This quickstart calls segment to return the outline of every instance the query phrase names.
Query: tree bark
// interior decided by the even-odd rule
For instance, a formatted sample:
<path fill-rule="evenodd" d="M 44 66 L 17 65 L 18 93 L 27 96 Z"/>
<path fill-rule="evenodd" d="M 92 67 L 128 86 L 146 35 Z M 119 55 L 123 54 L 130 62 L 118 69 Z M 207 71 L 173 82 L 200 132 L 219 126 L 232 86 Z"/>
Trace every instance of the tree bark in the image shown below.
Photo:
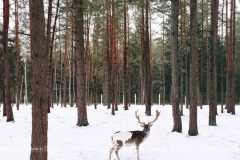
<path fill-rule="evenodd" d="M 48 93 L 48 113 L 50 113 L 50 109 L 52 102 L 52 86 L 53 88 L 52 83 L 53 76 L 52 69 L 52 59 L 51 44 L 52 44 L 51 41 L 51 23 L 52 7 L 52 0 L 49 0 L 48 13 L 47 30 L 47 40 L 46 45 L 47 45 L 46 47 L 50 62 L 49 60 L 49 70 L 48 75 L 49 73 L 48 80 L 48 84 L 49 88 Z"/>
<path fill-rule="evenodd" d="M 163 87 L 162 100 L 162 104 L 164 107 L 165 103 L 165 64 L 164 59 L 165 61 L 165 55 L 164 57 L 165 53 L 165 45 L 164 41 L 165 37 L 164 26 L 165 21 L 164 18 L 164 14 L 163 16 L 163 30 L 162 28 L 163 35 L 162 50 L 162 75 Z"/>
<path fill-rule="evenodd" d="M 198 78 L 196 71 L 196 59 L 198 51 L 198 45 L 197 40 L 198 42 L 197 27 L 197 0 L 190 0 L 190 50 L 191 54 L 190 69 L 190 98 L 191 96 L 190 103 L 190 107 L 189 122 L 189 126 L 188 135 L 190 136 L 194 136 L 198 135 L 197 118 L 197 76 Z"/>
<path fill-rule="evenodd" d="M 141 75 L 141 95 L 140 93 L 141 99 L 141 104 L 144 104 L 145 100 L 145 90 L 146 86 L 145 88 L 146 83 L 145 80 L 146 82 L 145 70 L 146 66 L 145 59 L 145 44 L 144 46 L 145 42 L 144 44 L 145 38 L 145 26 L 144 28 L 145 24 L 144 11 L 144 0 L 142 0 L 142 2 L 141 6 L 142 4 L 141 8 L 142 6 L 141 12 L 142 16 L 141 21 L 141 66 L 140 70 L 142 71 L 140 77 Z"/>
<path fill-rule="evenodd" d="M 75 24 L 74 26 L 75 22 L 75 18 L 72 18 L 72 42 L 71 57 L 71 99 L 70 106 L 73 107 L 74 103 L 74 97 L 73 99 L 74 95 L 74 83 L 73 85 L 74 81 L 74 64 L 75 60 L 74 55 L 74 50 L 75 46 L 74 45 L 75 31 L 74 32 Z"/>
<path fill-rule="evenodd" d="M 212 0 L 211 3 L 211 21 L 210 40 L 210 51 L 209 55 L 210 65 L 210 74 L 209 81 L 210 79 L 209 94 L 209 125 L 211 126 L 215 126 L 217 125 L 216 120 L 217 107 L 216 100 L 216 87 L 215 83 L 216 73 L 216 61 L 217 43 L 217 27 L 218 23 L 216 18 L 218 13 L 218 0 Z"/>
<path fill-rule="evenodd" d="M 19 29 L 18 14 L 18 0 L 15 0 L 15 24 L 16 40 L 16 56 L 17 54 L 16 58 L 17 56 L 16 61 L 16 95 L 17 99 L 16 104 L 17 110 L 19 110 L 20 97 L 19 84 L 19 68 L 20 64 L 19 61 L 20 63 L 19 58 L 20 53 L 19 44 L 19 33 L 18 35 Z"/>
<path fill-rule="evenodd" d="M 229 89 L 229 76 L 228 71 L 229 65 L 228 50 L 229 45 L 228 34 L 228 0 L 226 0 L 226 22 L 225 20 L 226 26 L 225 24 L 226 28 L 226 32 L 225 30 L 226 33 L 225 38 L 226 54 L 226 64 L 227 68 L 226 83 L 226 109 L 230 108 L 229 107 L 229 101 L 228 99 L 229 91 L 228 87 Z"/>
<path fill-rule="evenodd" d="M 10 78 L 9 63 L 8 46 L 8 38 L 9 20 L 9 11 L 10 7 L 9 0 L 4 0 L 3 9 L 4 10 L 3 15 L 3 57 L 4 79 L 4 106 L 6 110 L 7 120 L 7 122 L 14 121 L 13 113 L 11 105 L 10 92 Z"/>
<path fill-rule="evenodd" d="M 234 27 L 233 23 L 234 19 L 234 0 L 231 0 L 230 18 L 230 33 L 229 40 L 228 57 L 228 76 L 228 98 L 227 96 L 228 101 L 228 105 L 227 112 L 230 113 L 235 114 L 235 88 L 234 71 L 234 39 L 234 35 L 233 33 Z"/>
<path fill-rule="evenodd" d="M 183 23 L 184 31 L 183 29 L 184 35 L 184 45 L 185 61 L 185 72 L 186 90 L 185 88 L 186 92 L 185 90 L 186 94 L 186 108 L 188 108 L 189 100 L 189 85 L 188 70 L 188 60 L 187 45 L 187 41 L 186 34 L 187 36 L 186 29 L 186 4 L 185 0 L 184 1 L 184 25 Z"/>
<path fill-rule="evenodd" d="M 112 88 L 113 94 L 112 111 L 112 115 L 115 115 L 115 108 L 117 108 L 117 97 L 118 99 L 117 92 L 117 63 L 116 46 L 116 37 L 115 22 L 116 18 L 115 20 L 115 0 L 112 0 L 112 27 L 111 25 L 112 30 L 111 34 L 112 40 L 111 39 L 112 43 L 112 51 L 111 49 L 112 55 Z"/>
<path fill-rule="evenodd" d="M 150 52 L 149 39 L 149 31 L 148 20 L 149 4 L 148 0 L 146 0 L 146 10 L 145 33 L 145 50 L 146 66 L 145 71 L 146 75 L 145 88 L 145 100 L 146 114 L 149 116 L 151 116 L 151 110 L 152 100 L 151 96 L 152 96 L 151 92 L 152 84 L 151 64 Z"/>
<path fill-rule="evenodd" d="M 75 1 L 76 7 L 75 11 L 76 17 L 76 53 L 77 67 L 76 65 L 77 71 L 76 69 L 77 75 L 77 98 L 76 103 L 78 110 L 78 118 L 77 125 L 80 126 L 85 126 L 89 125 L 87 118 L 86 100 L 86 96 L 82 93 L 86 93 L 86 81 L 85 76 L 86 78 L 85 69 L 85 62 L 84 47 L 84 43 L 83 20 L 84 22 L 83 15 L 83 0 L 77 0 Z"/>
<path fill-rule="evenodd" d="M 200 98 L 199 96 L 200 100 L 199 102 L 200 108 L 201 109 L 202 109 L 203 101 L 203 42 L 204 36 L 203 38 L 204 32 L 204 19 L 203 12 L 204 14 L 203 4 L 203 0 L 202 0 L 201 9 L 202 10 L 201 17 L 202 22 L 201 23 L 202 30 L 201 31 L 201 68 L 200 83 Z"/>
<path fill-rule="evenodd" d="M 126 0 L 124 0 L 124 42 L 123 46 L 124 44 L 123 59 L 123 77 L 124 81 L 123 79 L 124 84 L 123 84 L 124 100 L 124 109 L 127 110 L 128 110 L 128 86 L 127 71 L 127 62 L 128 64 L 127 59 L 127 33 L 126 29 L 127 31 L 126 27 L 127 29 L 126 18 Z"/>
<path fill-rule="evenodd" d="M 68 38 L 69 40 L 68 33 L 68 0 L 66 2 L 67 4 L 66 8 L 67 6 L 66 17 L 66 25 L 65 40 L 65 47 L 64 62 L 64 72 L 63 79 L 64 77 L 63 82 L 63 102 L 65 108 L 66 106 L 66 84 L 67 70 L 66 72 L 67 68 L 67 61 L 68 57 L 67 59 L 68 51 Z"/>
<path fill-rule="evenodd" d="M 171 57 L 172 73 L 172 77 L 171 96 L 173 120 L 173 127 L 172 132 L 177 132 L 181 133 L 182 132 L 182 128 L 181 115 L 179 108 L 179 91 L 178 87 L 179 83 L 178 79 L 179 77 L 178 71 L 179 67 L 178 60 L 178 17 L 179 5 L 178 0 L 172 0 L 171 3 L 171 46 Z"/>
<path fill-rule="evenodd" d="M 224 88 L 223 79 L 224 81 L 223 74 L 224 76 L 223 71 L 223 59 L 224 51 L 223 53 L 224 47 L 224 46 L 225 45 L 221 44 L 221 113 L 223 113 L 223 101 L 224 103 L 223 96 Z M 223 20 L 224 6 L 224 0 L 223 0 L 222 7 L 222 17 L 221 32 L 221 38 L 222 44 L 223 42 Z"/>
<path fill-rule="evenodd" d="M 32 104 L 32 134 L 31 151 L 30 160 L 47 160 L 47 139 L 48 121 L 48 117 L 47 113 L 48 109 L 48 98 L 47 100 L 48 86 L 48 56 L 45 34 L 45 26 L 44 9 L 43 0 L 30 0 L 30 8 L 31 12 L 30 16 L 31 22 L 31 30 L 32 52 L 32 69 L 33 73 L 32 78 L 32 95 L 33 99 Z"/>
<path fill-rule="evenodd" d="M 107 6 L 106 19 L 106 49 L 104 59 L 105 59 L 104 62 L 105 67 L 104 68 L 104 73 L 105 71 L 104 77 L 105 75 L 104 88 L 105 93 L 104 96 L 104 105 L 107 105 L 107 108 L 110 109 L 110 89 L 111 91 L 110 83 L 111 85 L 110 80 L 111 80 L 110 77 L 110 71 L 111 73 L 110 66 L 110 54 L 109 47 L 110 47 L 109 45 L 110 41 L 109 43 L 110 33 L 109 35 L 110 31 L 110 20 L 109 22 L 110 16 L 109 17 L 110 8 L 110 4 L 109 0 L 106 0 L 106 8 Z"/>

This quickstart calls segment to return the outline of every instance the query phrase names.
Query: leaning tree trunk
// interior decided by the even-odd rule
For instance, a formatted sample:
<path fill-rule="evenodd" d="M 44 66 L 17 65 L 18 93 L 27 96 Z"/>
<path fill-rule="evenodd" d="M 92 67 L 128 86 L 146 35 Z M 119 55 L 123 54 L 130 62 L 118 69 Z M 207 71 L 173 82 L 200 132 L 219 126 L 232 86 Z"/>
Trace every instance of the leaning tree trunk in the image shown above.
<path fill-rule="evenodd" d="M 4 10 L 3 17 L 3 59 L 4 65 L 3 63 L 4 73 L 4 106 L 6 110 L 7 120 L 7 122 L 14 121 L 14 119 L 11 105 L 10 92 L 10 78 L 9 63 L 8 46 L 8 38 L 9 20 L 9 10 L 10 6 L 9 4 L 9 0 L 4 0 L 4 4 L 3 9 Z"/>
<path fill-rule="evenodd" d="M 171 3 L 171 46 L 171 55 L 172 73 L 172 79 L 171 94 L 173 121 L 173 127 L 172 132 L 177 132 L 181 133 L 182 132 L 182 128 L 181 115 L 179 108 L 179 91 L 178 87 L 179 83 L 178 78 L 178 71 L 179 67 L 178 60 L 178 17 L 179 5 L 177 0 L 172 0 Z"/>
<path fill-rule="evenodd" d="M 47 82 L 48 84 L 48 56 L 45 34 L 45 26 L 44 9 L 43 0 L 30 0 L 30 8 L 31 12 L 30 16 L 31 22 L 31 29 L 32 51 L 32 69 L 33 73 L 32 78 L 32 98 L 33 96 L 32 105 L 32 135 L 31 150 L 31 154 L 30 159 L 33 160 L 39 159 L 43 160 L 47 160 L 47 139 L 48 121 L 48 117 L 47 113 L 48 109 L 48 98 L 47 100 L 48 87 Z"/>
<path fill-rule="evenodd" d="M 198 45 L 197 40 L 198 42 L 197 27 L 197 0 L 190 0 L 190 44 L 191 59 L 190 64 L 190 95 L 191 99 L 190 104 L 189 126 L 188 135 L 193 136 L 197 135 L 198 134 L 197 121 L 197 87 L 197 79 L 196 64 L 196 60 L 198 49 Z"/>
<path fill-rule="evenodd" d="M 78 110 L 78 118 L 77 125 L 80 126 L 85 126 L 89 125 L 88 122 L 87 118 L 86 99 L 86 94 L 82 94 L 82 93 L 86 93 L 86 81 L 85 76 L 86 78 L 85 69 L 85 64 L 84 47 L 84 43 L 83 20 L 84 22 L 83 15 L 83 0 L 77 0 L 75 1 L 76 7 L 75 11 L 76 17 L 76 55 L 77 67 L 76 65 L 77 71 L 76 69 L 77 75 L 77 98 L 76 103 Z"/>

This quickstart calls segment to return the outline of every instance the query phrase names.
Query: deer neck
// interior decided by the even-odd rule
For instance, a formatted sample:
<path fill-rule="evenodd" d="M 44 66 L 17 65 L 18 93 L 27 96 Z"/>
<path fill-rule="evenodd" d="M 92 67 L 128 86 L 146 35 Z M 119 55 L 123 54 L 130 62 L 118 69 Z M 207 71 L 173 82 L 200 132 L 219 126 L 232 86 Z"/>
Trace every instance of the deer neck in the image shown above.
<path fill-rule="evenodd" d="M 143 131 L 145 134 L 144 139 L 143 137 L 143 141 L 147 139 L 150 133 L 150 130 L 148 131 L 143 130 Z"/>

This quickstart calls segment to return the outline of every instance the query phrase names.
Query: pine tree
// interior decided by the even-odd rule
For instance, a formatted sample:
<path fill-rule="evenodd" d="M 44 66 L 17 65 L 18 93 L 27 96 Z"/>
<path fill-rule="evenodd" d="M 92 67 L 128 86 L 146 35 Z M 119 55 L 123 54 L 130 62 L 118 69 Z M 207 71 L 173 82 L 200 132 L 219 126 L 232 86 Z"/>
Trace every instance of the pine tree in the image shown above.
<path fill-rule="evenodd" d="M 47 141 L 48 119 L 48 114 L 47 116 L 48 108 L 48 98 L 47 100 L 48 87 L 47 82 L 48 84 L 48 53 L 46 47 L 47 47 L 45 33 L 45 29 L 44 6 L 42 0 L 30 0 L 30 10 L 31 28 L 32 54 L 32 93 L 33 97 L 32 104 L 32 135 L 31 150 L 31 154 L 30 159 L 33 160 L 39 159 L 43 160 L 47 160 Z"/>

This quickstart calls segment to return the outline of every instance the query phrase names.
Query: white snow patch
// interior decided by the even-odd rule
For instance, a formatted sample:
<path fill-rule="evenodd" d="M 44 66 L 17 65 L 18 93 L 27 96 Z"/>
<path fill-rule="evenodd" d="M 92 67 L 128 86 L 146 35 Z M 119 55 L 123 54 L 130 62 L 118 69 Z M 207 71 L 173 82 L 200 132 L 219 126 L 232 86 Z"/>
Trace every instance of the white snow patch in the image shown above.
<path fill-rule="evenodd" d="M 107 110 L 105 106 L 100 106 L 95 110 L 93 106 L 87 107 L 88 111 L 88 120 L 90 125 L 85 127 L 80 127 L 76 126 L 77 120 L 77 108 L 62 108 L 55 105 L 48 116 L 49 120 L 48 133 L 48 160 L 104 160 L 108 159 L 109 151 L 112 146 L 111 137 L 116 131 L 125 130 L 129 131 L 138 130 L 142 130 L 135 116 L 135 112 L 138 108 L 141 121 L 150 121 L 155 118 L 155 110 L 161 110 L 161 115 L 151 128 L 150 134 L 144 143 L 140 145 L 139 151 L 141 160 L 201 160 L 205 159 L 228 160 L 240 160 L 240 140 L 239 136 L 240 130 L 240 106 L 236 105 L 236 115 L 227 114 L 225 109 L 223 113 L 218 112 L 217 121 L 217 126 L 213 127 L 208 125 L 208 106 L 203 106 L 202 110 L 198 108 L 198 127 L 199 135 L 192 137 L 188 136 L 189 120 L 189 110 L 184 108 L 184 114 L 182 121 L 183 133 L 171 133 L 173 124 L 172 113 L 172 109 L 170 105 L 161 106 L 155 105 L 152 108 L 152 116 L 150 117 L 144 115 L 145 107 L 138 105 L 132 105 L 128 111 L 124 111 L 123 105 L 119 105 L 119 111 L 117 111 L 115 116 L 111 115 L 111 110 Z M 13 109 L 15 122 L 6 123 L 6 117 L 0 116 L 0 160 L 24 160 L 29 159 L 31 148 L 31 124 L 32 114 L 31 105 L 27 106 L 21 105 L 18 112 L 15 106 Z M 137 158 L 135 147 L 123 147 L 119 153 L 121 160 L 132 160 Z M 111 160 L 117 160 L 114 153 Z M 220 105 L 217 110 L 220 111 Z"/>

